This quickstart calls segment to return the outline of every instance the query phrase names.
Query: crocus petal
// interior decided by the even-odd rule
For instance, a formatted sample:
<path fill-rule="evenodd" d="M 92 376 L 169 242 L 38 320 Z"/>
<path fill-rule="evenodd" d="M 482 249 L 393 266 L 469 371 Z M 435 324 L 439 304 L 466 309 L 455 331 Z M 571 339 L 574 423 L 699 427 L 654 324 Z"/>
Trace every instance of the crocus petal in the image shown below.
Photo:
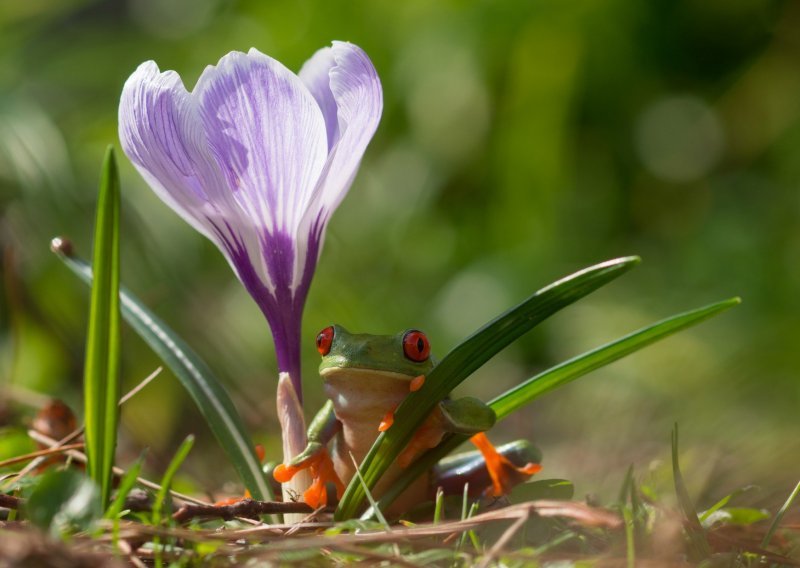
<path fill-rule="evenodd" d="M 307 260 L 316 263 L 322 244 L 325 228 L 330 216 L 349 190 L 367 146 L 377 128 L 382 111 L 383 101 L 381 84 L 374 66 L 364 51 L 351 43 L 334 41 L 332 47 L 320 50 L 309 60 L 300 72 L 300 76 L 314 96 L 325 116 L 330 150 L 325 166 L 315 189 L 313 202 L 309 207 L 297 234 L 308 234 L 308 248 L 305 254 Z M 334 128 L 333 108 L 336 112 Z"/>
<path fill-rule="evenodd" d="M 299 71 L 298 76 L 308 89 L 320 107 L 323 114 L 326 126 L 328 148 L 329 152 L 338 140 L 339 133 L 338 114 L 337 104 L 331 89 L 330 70 L 337 65 L 333 53 L 333 49 L 328 46 L 319 50 L 307 61 Z"/>
<path fill-rule="evenodd" d="M 293 232 L 309 204 L 315 185 L 328 155 L 324 120 L 320 108 L 298 77 L 279 62 L 252 48 L 248 54 L 233 52 L 222 58 L 216 67 L 208 67 L 201 76 L 194 93 L 199 105 L 201 117 L 211 151 L 217 160 L 242 211 L 269 232 Z"/>
<path fill-rule="evenodd" d="M 199 232 L 215 240 L 200 211 L 209 200 L 205 189 L 213 185 L 217 177 L 202 149 L 204 134 L 192 126 L 198 123 L 191 98 L 177 74 L 172 71 L 161 73 L 153 60 L 140 65 L 126 82 L 122 93 L 119 111 L 119 133 L 123 150 L 158 196 Z M 209 179 L 204 181 L 203 172 Z"/>

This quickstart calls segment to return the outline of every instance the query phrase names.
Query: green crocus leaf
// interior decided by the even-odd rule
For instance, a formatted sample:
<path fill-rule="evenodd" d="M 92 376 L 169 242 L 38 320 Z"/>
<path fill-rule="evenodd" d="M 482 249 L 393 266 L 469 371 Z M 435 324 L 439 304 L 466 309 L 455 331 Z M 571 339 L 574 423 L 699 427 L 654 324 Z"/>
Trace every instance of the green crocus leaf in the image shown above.
<path fill-rule="evenodd" d="M 84 375 L 85 432 L 88 473 L 101 489 L 102 503 L 107 503 L 111 493 L 111 474 L 114 463 L 118 422 L 120 318 L 119 297 L 119 221 L 120 197 L 119 178 L 113 148 L 109 147 L 102 168 L 95 224 L 93 254 L 96 277 L 92 284 Z"/>
<path fill-rule="evenodd" d="M 253 445 L 242 420 L 227 392 L 206 363 L 181 337 L 154 314 L 145 304 L 129 291 L 120 287 L 120 299 L 123 318 L 137 333 L 161 358 L 187 390 L 253 498 L 262 500 L 273 495 L 265 479 Z M 92 283 L 92 267 L 73 253 L 71 245 L 62 239 L 54 239 L 52 249 L 71 271 L 87 283 Z"/>

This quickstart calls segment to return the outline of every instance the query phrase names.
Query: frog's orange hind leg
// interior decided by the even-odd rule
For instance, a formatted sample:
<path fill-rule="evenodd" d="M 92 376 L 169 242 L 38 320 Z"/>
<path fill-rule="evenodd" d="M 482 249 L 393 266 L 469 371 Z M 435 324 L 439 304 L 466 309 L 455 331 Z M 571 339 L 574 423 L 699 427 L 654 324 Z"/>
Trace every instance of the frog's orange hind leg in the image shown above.
<path fill-rule="evenodd" d="M 498 451 L 489 440 L 485 433 L 480 433 L 471 437 L 470 441 L 479 449 L 484 458 L 487 469 L 492 481 L 492 487 L 486 489 L 488 494 L 497 497 L 510 493 L 511 489 L 515 486 L 541 470 L 542 466 L 532 462 L 520 467 L 515 465 Z"/>
<path fill-rule="evenodd" d="M 408 444 L 402 452 L 398 455 L 397 462 L 401 468 L 405 468 L 424 452 L 437 446 L 446 432 L 440 412 L 434 411 L 431 414 L 416 431 Z"/>

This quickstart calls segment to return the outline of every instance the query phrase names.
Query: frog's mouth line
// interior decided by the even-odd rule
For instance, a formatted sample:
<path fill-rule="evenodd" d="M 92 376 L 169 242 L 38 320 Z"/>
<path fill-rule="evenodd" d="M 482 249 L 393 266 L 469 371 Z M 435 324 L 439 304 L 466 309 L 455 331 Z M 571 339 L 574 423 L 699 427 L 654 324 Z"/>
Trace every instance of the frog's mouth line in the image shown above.
<path fill-rule="evenodd" d="M 385 379 L 399 381 L 410 382 L 414 377 L 406 374 L 397 372 L 372 368 L 346 367 L 332 367 L 320 370 L 320 376 L 324 379 L 331 379 L 366 378 Z"/>

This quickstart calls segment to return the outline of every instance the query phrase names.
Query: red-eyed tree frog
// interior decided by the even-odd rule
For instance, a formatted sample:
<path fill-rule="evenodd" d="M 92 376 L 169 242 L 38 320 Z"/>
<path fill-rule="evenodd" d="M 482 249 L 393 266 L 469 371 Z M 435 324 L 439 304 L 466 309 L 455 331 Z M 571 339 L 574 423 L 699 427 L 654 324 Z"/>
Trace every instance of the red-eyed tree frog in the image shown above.
<path fill-rule="evenodd" d="M 355 472 L 352 455 L 359 464 L 368 452 L 379 433 L 391 427 L 395 409 L 411 391 L 418 390 L 436 363 L 431 355 L 430 344 L 423 332 L 413 329 L 394 335 L 352 334 L 338 324 L 322 329 L 315 340 L 322 358 L 319 369 L 328 401 L 313 419 L 308 430 L 308 445 L 300 455 L 274 469 L 274 478 L 284 484 L 299 471 L 310 468 L 314 484 L 304 493 L 304 500 L 314 508 L 327 503 L 326 483 L 335 483 L 339 499 Z M 537 464 L 538 453 L 527 441 L 518 441 L 495 449 L 483 433 L 495 424 L 495 411 L 476 398 L 466 397 L 457 400 L 447 399 L 439 403 L 372 492 L 377 498 L 397 478 L 401 471 L 427 450 L 436 446 L 447 432 L 469 435 L 480 451 L 454 456 L 443 461 L 425 478 L 419 479 L 396 500 L 389 513 L 400 513 L 429 498 L 437 487 L 460 494 L 468 481 L 473 494 L 480 492 L 497 496 L 508 493 L 513 486 L 526 480 L 542 468 Z M 330 454 L 326 446 L 333 441 Z"/>

